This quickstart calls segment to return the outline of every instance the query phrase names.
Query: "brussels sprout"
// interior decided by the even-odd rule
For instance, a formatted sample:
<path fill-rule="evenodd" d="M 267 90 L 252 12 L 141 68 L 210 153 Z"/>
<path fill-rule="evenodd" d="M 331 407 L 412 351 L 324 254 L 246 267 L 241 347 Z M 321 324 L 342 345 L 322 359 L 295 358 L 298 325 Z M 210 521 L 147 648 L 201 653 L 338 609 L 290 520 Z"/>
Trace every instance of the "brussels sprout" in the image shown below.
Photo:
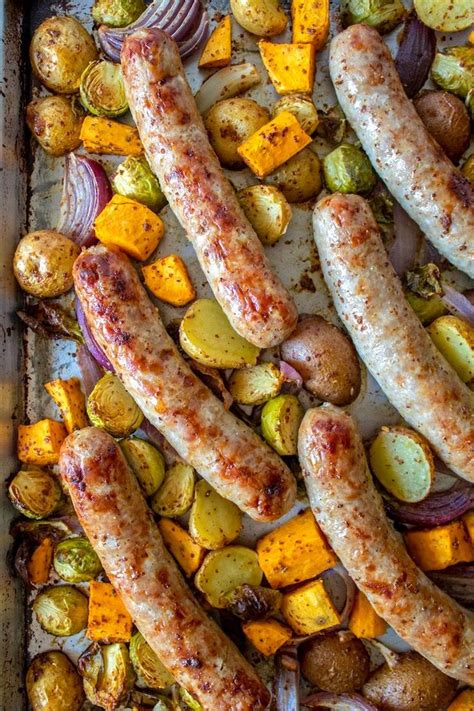
<path fill-rule="evenodd" d="M 180 700 L 184 704 L 184 708 L 188 709 L 191 711 L 204 711 L 203 708 L 199 702 L 195 700 L 192 696 L 187 690 L 180 686 L 178 693 Z"/>
<path fill-rule="evenodd" d="M 352 193 L 367 193 L 373 188 L 376 182 L 376 177 L 369 160 L 365 154 L 358 148 L 351 144 L 342 144 L 326 156 L 323 160 L 323 167 L 324 175 L 327 187 L 333 192 Z"/>
<path fill-rule="evenodd" d="M 413 309 L 423 325 L 426 325 L 435 319 L 447 313 L 447 309 L 442 300 L 439 296 L 435 295 L 428 298 L 424 298 L 408 290 L 404 293 L 408 302 Z"/>
<path fill-rule="evenodd" d="M 472 183 L 474 184 L 474 154 L 471 154 L 466 160 L 462 166 L 461 169 L 462 174 Z"/>
<path fill-rule="evenodd" d="M 41 519 L 50 515 L 59 508 L 63 501 L 63 494 L 59 483 L 53 475 L 40 469 L 33 469 L 29 470 L 22 470 L 17 473 L 11 482 L 8 489 L 8 493 L 10 500 L 17 510 L 27 517 L 33 519 Z"/>
<path fill-rule="evenodd" d="M 271 116 L 275 117 L 283 111 L 287 111 L 294 115 L 305 132 L 310 135 L 316 130 L 319 121 L 317 109 L 313 101 L 309 96 L 302 94 L 292 94 L 283 97 L 274 105 Z"/>
<path fill-rule="evenodd" d="M 264 403 L 279 393 L 283 382 L 282 374 L 277 366 L 269 362 L 265 362 L 249 368 L 236 370 L 232 374 L 229 381 L 229 389 L 233 398 L 237 403 L 245 405 L 259 405 Z"/>
<path fill-rule="evenodd" d="M 81 75 L 80 90 L 80 96 L 83 106 L 92 114 L 97 116 L 116 117 L 125 114 L 128 109 L 128 103 L 126 97 L 121 65 L 105 60 L 98 60 L 89 64 Z"/>
<path fill-rule="evenodd" d="M 262 619 L 275 614 L 279 611 L 282 598 L 282 594 L 277 590 L 260 586 L 253 586 L 246 584 L 242 584 L 233 589 L 226 597 L 227 609 L 236 616 L 245 621 Z"/>
<path fill-rule="evenodd" d="M 137 201 L 145 205 L 156 212 L 163 208 L 167 201 L 161 189 L 159 181 L 153 173 L 145 158 L 138 156 L 128 156 L 125 161 L 120 164 L 112 177 L 112 185 L 114 192 L 123 196 Z"/>
<path fill-rule="evenodd" d="M 262 434 L 266 441 L 282 456 L 295 455 L 297 452 L 297 439 L 299 427 L 304 414 L 302 406 L 296 396 L 289 394 L 284 394 L 276 397 L 268 401 L 263 408 L 261 419 Z"/>
<path fill-rule="evenodd" d="M 316 134 L 332 144 L 338 144 L 342 142 L 345 136 L 347 128 L 347 120 L 342 110 L 339 105 L 331 106 L 326 112 L 320 112 L 318 125 L 316 130 Z"/>
<path fill-rule="evenodd" d="M 437 265 L 433 263 L 427 263 L 421 267 L 407 272 L 406 277 L 407 286 L 411 291 L 424 298 L 429 298 L 434 295 L 439 295 L 443 293 L 442 287 L 440 282 L 441 276 L 440 271 Z"/>
<path fill-rule="evenodd" d="M 113 27 L 123 27 L 128 25 L 135 21 L 142 14 L 146 7 L 144 0 L 96 0 L 92 9 L 92 17 L 97 24 L 104 24 Z"/>
<path fill-rule="evenodd" d="M 33 603 L 33 610 L 41 627 L 50 634 L 63 637 L 70 636 L 78 633 L 86 627 L 88 618 L 88 598 L 78 589 L 69 585 L 51 587 L 38 594 Z"/>
<path fill-rule="evenodd" d="M 464 98 L 466 98 L 469 92 L 474 86 L 474 47 L 461 46 L 457 47 L 450 47 L 441 52 L 436 53 L 435 57 L 431 70 L 431 75 L 434 82 L 444 89 Z"/>
<path fill-rule="evenodd" d="M 115 437 L 126 437 L 139 428 L 143 420 L 143 415 L 133 399 L 125 389 L 118 377 L 108 372 L 97 382 L 87 401 L 87 413 L 92 424 L 105 430 Z"/>
<path fill-rule="evenodd" d="M 121 642 L 103 646 L 93 643 L 83 652 L 78 661 L 79 670 L 83 678 L 84 689 L 88 700 L 93 704 L 104 709 L 114 709 L 123 701 L 125 701 L 135 682 L 135 676 L 130 660 L 127 646 Z"/>
<path fill-rule="evenodd" d="M 163 689 L 175 683 L 174 677 L 168 671 L 150 646 L 139 631 L 131 638 L 129 651 L 131 661 L 137 677 L 137 682 L 138 686 L 154 689 Z"/>
<path fill-rule="evenodd" d="M 342 7 L 342 12 L 345 26 L 362 23 L 378 29 L 381 33 L 388 32 L 401 22 L 406 12 L 402 2 L 399 0 L 344 0 Z"/>
<path fill-rule="evenodd" d="M 193 467 L 181 462 L 176 462 L 168 471 L 164 482 L 151 501 L 151 506 L 154 511 L 162 516 L 173 518 L 182 515 L 187 512 L 191 506 L 194 497 L 195 477 Z"/>
<path fill-rule="evenodd" d="M 87 538 L 82 536 L 78 536 L 61 541 L 58 543 L 55 549 L 53 565 L 58 575 L 67 582 L 72 583 L 86 582 L 95 579 L 102 569 L 102 565 L 98 557 Z"/>
<path fill-rule="evenodd" d="M 48 651 L 37 656 L 32 660 L 26 675 L 26 688 L 29 703 L 33 711 L 81 711 L 84 701 L 84 693 L 81 679 L 74 665 L 65 654 L 59 651 Z"/>
<path fill-rule="evenodd" d="M 120 446 L 125 457 L 128 463 L 138 480 L 140 485 L 146 496 L 152 496 L 160 487 L 165 477 L 165 461 L 163 456 L 151 443 L 135 437 L 131 437 L 120 442 Z"/>

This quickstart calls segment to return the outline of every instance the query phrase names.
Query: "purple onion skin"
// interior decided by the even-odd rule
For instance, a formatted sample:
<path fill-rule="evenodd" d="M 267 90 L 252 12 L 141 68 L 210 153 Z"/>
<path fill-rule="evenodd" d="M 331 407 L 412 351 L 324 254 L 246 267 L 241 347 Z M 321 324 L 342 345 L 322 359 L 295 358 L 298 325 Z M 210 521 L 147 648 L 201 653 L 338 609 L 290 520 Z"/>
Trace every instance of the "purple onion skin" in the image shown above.
<path fill-rule="evenodd" d="M 414 97 L 424 84 L 427 79 L 436 51 L 436 39 L 435 32 L 420 21 L 416 14 L 412 13 L 406 18 L 402 39 L 395 60 L 395 64 L 408 98 Z"/>
<path fill-rule="evenodd" d="M 346 693 L 338 694 L 331 692 L 316 692 L 303 700 L 303 706 L 310 708 L 340 709 L 344 708 L 351 709 L 351 711 L 377 711 L 377 707 L 372 704 L 366 699 L 358 693 Z"/>
<path fill-rule="evenodd" d="M 90 330 L 82 307 L 78 298 L 76 298 L 76 316 L 83 335 L 85 344 L 88 350 L 99 366 L 110 372 L 114 372 L 114 368 L 101 348 L 97 343 Z"/>
<path fill-rule="evenodd" d="M 423 501 L 416 504 L 404 503 L 391 498 L 384 499 L 385 507 L 390 518 L 398 523 L 406 524 L 421 527 L 432 527 L 446 524 L 461 516 L 474 507 L 474 485 L 459 481 L 454 484 L 452 488 L 446 491 L 432 494 Z"/>
<path fill-rule="evenodd" d="M 463 563 L 450 567 L 445 570 L 427 573 L 429 578 L 445 592 L 466 608 L 470 609 L 474 608 L 474 563 Z"/>

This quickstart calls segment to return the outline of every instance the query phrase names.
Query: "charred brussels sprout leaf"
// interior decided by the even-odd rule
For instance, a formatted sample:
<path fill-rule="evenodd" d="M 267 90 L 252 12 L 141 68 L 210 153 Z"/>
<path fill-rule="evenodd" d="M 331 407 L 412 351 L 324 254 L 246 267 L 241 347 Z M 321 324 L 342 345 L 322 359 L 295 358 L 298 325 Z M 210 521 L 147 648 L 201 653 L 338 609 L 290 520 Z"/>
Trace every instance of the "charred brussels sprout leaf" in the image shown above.
<path fill-rule="evenodd" d="M 165 461 L 163 456 L 153 445 L 146 441 L 135 437 L 131 437 L 120 442 L 120 446 L 125 457 L 129 465 L 137 478 L 142 489 L 146 496 L 152 496 L 159 488 L 163 482 L 165 475 Z"/>
<path fill-rule="evenodd" d="M 146 7 L 144 0 L 96 0 L 92 9 L 92 14 L 94 21 L 98 24 L 104 24 L 113 27 L 123 27 L 128 25 L 135 21 L 142 14 Z"/>
<path fill-rule="evenodd" d="M 121 642 L 102 646 L 94 643 L 82 654 L 78 661 L 79 670 L 83 678 L 83 683 L 87 698 L 91 703 L 105 709 L 114 709 L 123 701 L 125 701 L 135 682 L 135 677 L 130 660 L 127 646 Z"/>
<path fill-rule="evenodd" d="M 447 310 L 441 297 L 434 295 L 428 298 L 424 298 L 409 290 L 405 290 L 405 295 L 408 302 L 424 326 L 428 324 L 435 319 L 447 313 Z"/>
<path fill-rule="evenodd" d="M 179 698 L 184 705 L 184 709 L 188 709 L 191 711 L 204 711 L 203 708 L 199 702 L 195 700 L 192 696 L 187 690 L 180 686 L 178 693 Z"/>
<path fill-rule="evenodd" d="M 33 603 L 33 610 L 41 627 L 50 634 L 63 637 L 70 636 L 78 633 L 86 627 L 88 616 L 88 598 L 79 590 L 69 585 L 49 587 L 37 595 Z"/>
<path fill-rule="evenodd" d="M 58 575 L 67 582 L 72 583 L 86 582 L 95 579 L 102 569 L 102 566 L 98 557 L 87 538 L 79 536 L 64 540 L 58 543 L 55 549 L 53 565 Z"/>
<path fill-rule="evenodd" d="M 70 313 L 58 304 L 54 302 L 45 301 L 41 301 L 37 303 L 26 305 L 25 309 L 17 312 L 18 317 L 30 328 L 39 335 L 46 338 L 67 338 L 75 341 L 80 344 L 84 343 L 81 330 L 76 319 L 72 317 Z"/>
<path fill-rule="evenodd" d="M 429 263 L 419 268 L 406 273 L 406 277 L 407 285 L 410 290 L 423 298 L 429 298 L 435 295 L 439 295 L 443 293 L 440 279 L 441 279 L 440 271 L 436 264 Z"/>
<path fill-rule="evenodd" d="M 347 25 L 360 24 L 365 24 L 375 28 L 382 33 L 388 32 L 401 22 L 406 13 L 403 3 L 399 0 L 344 0 L 342 6 L 344 23 Z"/>
<path fill-rule="evenodd" d="M 373 188 L 376 182 L 376 177 L 369 160 L 365 154 L 358 148 L 351 144 L 343 144 L 324 157 L 323 164 L 324 175 L 327 187 L 333 192 L 352 193 L 367 193 Z"/>
<path fill-rule="evenodd" d="M 115 437 L 126 437 L 141 426 L 143 415 L 133 399 L 125 389 L 118 377 L 108 372 L 96 384 L 87 401 L 87 413 L 92 424 L 105 430 Z"/>
<path fill-rule="evenodd" d="M 319 114 L 319 120 L 316 132 L 318 136 L 333 144 L 338 144 L 342 142 L 345 136 L 347 128 L 347 120 L 342 110 L 339 105 L 335 105 L 326 111 Z"/>
<path fill-rule="evenodd" d="M 26 688 L 29 702 L 33 711 L 81 711 L 84 700 L 84 693 L 81 679 L 75 667 L 66 655 L 59 651 L 48 651 L 35 657 L 29 666 L 26 676 Z"/>
<path fill-rule="evenodd" d="M 161 209 L 166 205 L 167 200 L 162 191 L 158 180 L 152 171 L 145 158 L 137 156 L 129 156 L 117 169 L 112 178 L 112 184 L 114 192 L 125 197 L 135 200 L 145 205 L 157 213 Z"/>
<path fill-rule="evenodd" d="M 33 519 L 41 519 L 50 515 L 56 511 L 63 502 L 63 494 L 59 483 L 53 475 L 40 469 L 33 469 L 29 470 L 22 470 L 17 473 L 11 482 L 9 486 L 8 492 L 10 500 L 17 510 L 27 517 Z"/>
<path fill-rule="evenodd" d="M 245 621 L 263 619 L 274 614 L 279 610 L 281 603 L 282 595 L 279 591 L 260 586 L 252 586 L 247 584 L 243 584 L 235 588 L 226 596 L 227 608 L 236 616 Z"/>
<path fill-rule="evenodd" d="M 137 676 L 137 684 L 143 687 L 153 689 L 163 689 L 175 683 L 174 677 L 168 671 L 142 635 L 138 632 L 131 638 L 129 651 L 131 662 Z"/>
<path fill-rule="evenodd" d="M 434 60 L 431 71 L 432 78 L 440 87 L 465 99 L 474 85 L 474 47 L 461 46 L 447 48 L 442 52 L 437 53 Z"/>
<path fill-rule="evenodd" d="M 124 114 L 128 109 L 128 103 L 126 98 L 121 65 L 105 60 L 90 63 L 81 76 L 80 95 L 83 106 L 92 114 L 97 116 L 116 117 Z"/>

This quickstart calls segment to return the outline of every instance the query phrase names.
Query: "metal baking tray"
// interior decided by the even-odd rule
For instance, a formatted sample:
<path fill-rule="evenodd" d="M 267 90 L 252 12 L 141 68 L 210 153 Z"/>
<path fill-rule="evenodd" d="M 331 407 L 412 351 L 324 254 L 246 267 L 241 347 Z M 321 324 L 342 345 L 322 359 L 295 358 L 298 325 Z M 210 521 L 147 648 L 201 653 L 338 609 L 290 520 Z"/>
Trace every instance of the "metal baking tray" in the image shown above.
<path fill-rule="evenodd" d="M 23 0 L 3 0 L 0 15 L 1 48 L 0 55 L 0 128 L 2 140 L 0 175 L 2 238 L 0 244 L 1 282 L 1 310 L 0 333 L 2 353 L 0 388 L 0 453 L 4 479 L 15 469 L 15 430 L 18 422 L 57 415 L 42 385 L 53 377 L 66 377 L 77 372 L 74 356 L 75 348 L 71 341 L 47 341 L 23 330 L 15 316 L 21 298 L 16 289 L 11 267 L 13 251 L 20 236 L 28 231 L 56 226 L 58 218 L 64 160 L 49 157 L 32 143 L 24 124 L 24 108 L 31 95 L 47 93 L 32 81 L 27 52 L 31 32 L 46 17 L 55 14 L 72 14 L 91 29 L 90 12 L 92 0 Z M 20 582 L 13 577 L 6 562 L 10 541 L 8 529 L 14 514 L 2 486 L 0 511 L 0 710 L 19 711 L 26 708 L 23 680 L 24 670 L 29 659 L 40 651 L 59 646 L 57 641 L 41 631 L 25 612 L 25 596 Z M 294 297 L 300 313 L 318 313 L 337 324 L 337 318 L 320 272 L 311 226 L 311 206 L 293 206 L 293 218 L 286 236 L 267 251 L 273 266 Z M 365 375 L 361 394 L 349 409 L 355 417 L 364 437 L 370 437 L 380 425 L 398 422 L 400 418 L 370 376 Z M 159 248 L 160 255 L 175 251 L 185 259 L 199 297 L 210 296 L 210 291 L 190 244 L 170 209 L 166 207 L 161 214 L 166 224 L 166 234 Z M 233 23 L 234 62 L 253 61 L 261 71 L 262 83 L 247 94 L 269 108 L 277 97 L 263 69 L 254 39 Z M 314 100 L 321 110 L 335 104 L 335 99 L 328 75 L 327 48 L 318 55 Z M 75 659 L 88 643 L 82 634 L 62 641 L 60 646 Z M 243 542 L 251 542 L 268 530 L 268 525 L 256 524 L 247 519 L 241 537 Z M 207 74 L 197 69 L 195 56 L 185 64 L 192 88 L 197 89 Z M 237 188 L 255 182 L 248 170 L 228 172 L 228 177 Z M 228 0 L 211 0 L 207 3 L 211 20 L 229 9 Z M 165 322 L 181 317 L 184 311 L 158 304 Z M 338 0 L 333 0 L 331 32 L 338 31 Z M 439 36 L 439 46 L 459 43 L 463 36 Z M 108 157 L 98 157 L 107 169 L 117 162 Z"/>

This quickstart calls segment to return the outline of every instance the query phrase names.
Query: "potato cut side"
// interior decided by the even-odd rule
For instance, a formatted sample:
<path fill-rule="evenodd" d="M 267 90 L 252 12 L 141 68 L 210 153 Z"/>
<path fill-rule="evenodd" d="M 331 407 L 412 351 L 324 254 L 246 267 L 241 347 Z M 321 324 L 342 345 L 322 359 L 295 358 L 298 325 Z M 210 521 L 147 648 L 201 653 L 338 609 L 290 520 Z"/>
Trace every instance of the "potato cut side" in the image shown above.
<path fill-rule="evenodd" d="M 210 552 L 206 557 L 194 580 L 196 586 L 206 597 L 209 603 L 214 607 L 224 609 L 226 605 L 226 595 L 238 586 L 246 583 L 253 586 L 261 585 L 263 573 L 259 566 L 257 554 L 251 549 L 241 546 L 229 546 L 220 550 Z"/>
<path fill-rule="evenodd" d="M 451 315 L 438 317 L 427 329 L 431 338 L 438 349 L 457 373 L 463 382 L 467 383 L 472 388 L 474 385 L 474 328 L 461 318 Z"/>
<path fill-rule="evenodd" d="M 192 467 L 182 462 L 177 462 L 168 470 L 165 480 L 151 500 L 151 506 L 154 512 L 162 516 L 172 518 L 180 516 L 187 512 L 191 506 L 194 497 L 195 475 Z"/>
<path fill-rule="evenodd" d="M 444 32 L 456 32 L 467 28 L 474 23 L 474 5 L 472 0 L 414 0 L 414 4 L 417 15 L 424 24 L 433 29 Z"/>
<path fill-rule="evenodd" d="M 220 495 L 204 480 L 200 480 L 195 487 L 195 497 L 191 509 L 189 523 L 189 529 L 192 537 L 200 546 L 212 550 L 221 548 L 233 541 L 240 534 L 242 514 L 237 506 Z"/>
<path fill-rule="evenodd" d="M 281 191 L 274 186 L 264 185 L 253 185 L 238 191 L 238 199 L 245 214 L 263 244 L 271 245 L 277 242 L 279 238 L 285 234 L 292 215 L 292 211 L 290 205 Z"/>
<path fill-rule="evenodd" d="M 414 431 L 403 427 L 383 427 L 372 443 L 369 452 L 370 465 L 373 473 L 384 487 L 399 500 L 412 503 L 421 501 L 429 494 L 435 473 L 435 467 L 432 453 L 428 444 L 424 438 Z"/>
<path fill-rule="evenodd" d="M 271 398 L 277 396 L 281 388 L 283 382 L 283 378 L 278 367 L 272 363 L 266 362 L 250 368 L 237 370 L 233 372 L 229 380 L 229 390 L 234 400 L 238 403 L 244 405 L 259 405 L 265 403 Z"/>

